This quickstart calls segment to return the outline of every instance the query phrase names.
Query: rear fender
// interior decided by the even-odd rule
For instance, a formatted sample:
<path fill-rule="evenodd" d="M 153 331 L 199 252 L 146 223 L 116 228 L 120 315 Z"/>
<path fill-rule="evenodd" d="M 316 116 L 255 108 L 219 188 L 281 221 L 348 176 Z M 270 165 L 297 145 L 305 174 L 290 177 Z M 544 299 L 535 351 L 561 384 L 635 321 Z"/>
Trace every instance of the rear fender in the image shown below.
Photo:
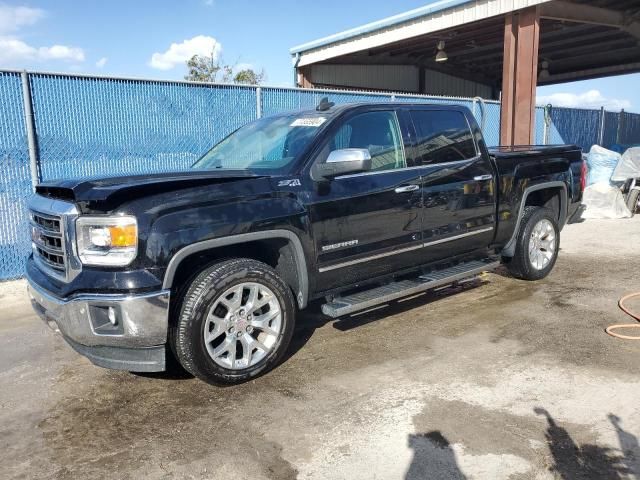
<path fill-rule="evenodd" d="M 516 241 L 519 230 L 521 226 L 521 221 L 524 213 L 524 209 L 526 205 L 528 196 L 534 192 L 547 189 L 559 189 L 560 193 L 560 210 L 558 222 L 559 228 L 562 229 L 566 222 L 567 218 L 568 200 L 567 187 L 564 181 L 552 181 L 530 186 L 525 189 L 523 193 L 514 230 L 510 239 L 502 250 L 501 255 L 508 257 L 512 257 L 515 253 Z"/>

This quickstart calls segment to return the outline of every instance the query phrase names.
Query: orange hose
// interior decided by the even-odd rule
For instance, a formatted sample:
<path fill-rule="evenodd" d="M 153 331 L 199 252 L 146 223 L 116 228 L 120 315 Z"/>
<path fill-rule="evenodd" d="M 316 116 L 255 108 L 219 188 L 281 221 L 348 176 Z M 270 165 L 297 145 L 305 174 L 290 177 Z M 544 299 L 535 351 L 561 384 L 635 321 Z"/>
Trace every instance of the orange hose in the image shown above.
<path fill-rule="evenodd" d="M 640 328 L 640 324 L 622 324 L 612 325 L 606 328 L 605 332 L 610 335 L 617 338 L 635 340 L 640 340 L 640 336 L 631 336 L 619 334 L 614 332 L 614 330 L 623 329 Z M 640 296 L 640 292 L 636 292 L 622 297 L 619 301 L 618 305 L 621 310 L 636 320 L 640 322 L 640 314 L 635 313 L 629 310 L 624 304 L 624 302 L 631 298 L 635 297 Z"/>

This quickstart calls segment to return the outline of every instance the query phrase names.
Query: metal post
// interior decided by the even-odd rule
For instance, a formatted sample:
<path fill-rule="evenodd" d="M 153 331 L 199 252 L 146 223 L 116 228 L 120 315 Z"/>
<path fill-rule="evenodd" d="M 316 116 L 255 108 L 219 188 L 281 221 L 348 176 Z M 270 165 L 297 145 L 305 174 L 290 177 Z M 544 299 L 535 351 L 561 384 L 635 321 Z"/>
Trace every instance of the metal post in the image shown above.
<path fill-rule="evenodd" d="M 485 132 L 486 118 L 486 111 L 484 99 L 481 97 L 477 96 L 472 99 L 472 112 L 475 118 L 476 116 L 476 105 L 479 104 L 480 106 L 480 128 L 483 133 Z"/>
<path fill-rule="evenodd" d="M 390 98 L 391 102 L 395 102 L 396 101 L 396 97 L 395 94 L 392 94 Z"/>
<path fill-rule="evenodd" d="M 25 119 L 28 148 L 32 186 L 35 192 L 35 187 L 41 180 L 38 163 L 38 156 L 35 129 L 34 115 L 33 114 L 29 78 L 27 71 L 26 70 L 21 73 L 23 96 L 23 103 Z"/>
<path fill-rule="evenodd" d="M 543 142 L 544 145 L 548 145 L 550 137 L 551 117 L 551 111 L 552 105 L 548 103 L 544 108 L 544 119 Z"/>
<path fill-rule="evenodd" d="M 257 87 L 256 88 L 256 114 L 258 119 L 262 118 L 262 90 L 260 86 L 259 86 Z"/>
<path fill-rule="evenodd" d="M 605 118 L 605 114 L 604 105 L 600 110 L 601 117 L 600 122 L 600 127 L 598 139 L 598 143 L 600 146 L 604 146 L 604 138 Z"/>
<path fill-rule="evenodd" d="M 616 142 L 618 145 L 622 145 L 622 139 L 624 123 L 624 116 L 625 112 L 622 108 L 618 119 L 618 127 L 616 137 Z"/>

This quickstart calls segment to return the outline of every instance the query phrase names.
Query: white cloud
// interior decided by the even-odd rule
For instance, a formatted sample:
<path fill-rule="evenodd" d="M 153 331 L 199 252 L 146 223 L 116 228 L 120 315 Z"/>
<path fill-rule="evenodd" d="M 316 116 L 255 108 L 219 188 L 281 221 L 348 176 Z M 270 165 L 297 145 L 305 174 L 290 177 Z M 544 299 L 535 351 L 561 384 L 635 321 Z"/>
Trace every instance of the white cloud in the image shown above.
<path fill-rule="evenodd" d="M 96 67 L 101 68 L 103 68 L 106 64 L 108 60 L 108 58 L 106 57 L 101 57 L 96 63 Z"/>
<path fill-rule="evenodd" d="M 29 26 L 34 24 L 44 17 L 45 13 L 44 10 L 21 6 L 13 6 L 0 4 L 0 35 L 19 30 L 22 26 Z"/>
<path fill-rule="evenodd" d="M 218 58 L 222 49 L 221 44 L 214 38 L 209 36 L 199 35 L 179 43 L 172 43 L 168 50 L 162 53 L 157 52 L 153 54 L 149 63 L 151 67 L 161 70 L 169 70 L 174 68 L 179 65 L 184 65 L 186 61 L 194 55 L 211 55 L 216 59 Z"/>
<path fill-rule="evenodd" d="M 568 93 L 556 93 L 545 96 L 538 96 L 536 103 L 540 105 L 550 104 L 560 107 L 587 108 L 590 109 L 604 107 L 612 110 L 631 109 L 631 102 L 626 99 L 607 98 L 598 90 L 593 89 L 580 94 Z"/>
<path fill-rule="evenodd" d="M 74 62 L 83 62 L 85 57 L 83 50 L 77 47 L 72 47 L 61 45 L 55 45 L 48 47 L 41 47 L 37 48 L 30 45 L 19 39 L 8 37 L 0 37 L 0 65 L 10 65 L 21 64 L 27 61 L 36 61 L 59 60 Z"/>
<path fill-rule="evenodd" d="M 0 66 L 25 66 L 29 63 L 43 61 L 55 61 L 82 62 L 85 58 L 84 51 L 78 47 L 62 45 L 42 46 L 33 46 L 20 39 L 16 34 L 21 29 L 35 24 L 45 16 L 45 10 L 21 6 L 11 6 L 0 3 Z"/>
<path fill-rule="evenodd" d="M 54 45 L 50 47 L 42 47 L 38 48 L 38 58 L 45 60 L 60 60 L 82 62 L 85 58 L 84 52 L 81 48 L 62 45 Z"/>
<path fill-rule="evenodd" d="M 214 4 L 214 0 L 204 0 L 203 2 L 205 6 L 213 6 Z"/>

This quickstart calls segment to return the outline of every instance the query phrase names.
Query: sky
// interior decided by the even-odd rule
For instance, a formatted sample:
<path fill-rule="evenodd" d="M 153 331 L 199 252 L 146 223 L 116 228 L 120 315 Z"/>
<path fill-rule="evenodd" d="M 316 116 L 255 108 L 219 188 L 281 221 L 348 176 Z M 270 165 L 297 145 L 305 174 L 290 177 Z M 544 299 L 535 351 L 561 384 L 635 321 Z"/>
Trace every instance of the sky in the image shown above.
<path fill-rule="evenodd" d="M 293 46 L 431 3 L 424 0 L 315 0 L 154 0 L 83 0 L 27 0 L 20 2 L 0 0 L 0 68 L 7 68 L 112 75 L 164 79 L 182 79 L 186 72 L 185 59 L 195 53 L 200 54 L 215 52 L 225 64 L 235 65 L 236 69 L 249 67 L 266 72 L 265 85 L 290 86 L 294 83 L 289 49 Z M 608 109 L 640 112 L 640 74 L 635 74 L 538 88 L 538 103 L 593 108 L 604 106 Z"/>

